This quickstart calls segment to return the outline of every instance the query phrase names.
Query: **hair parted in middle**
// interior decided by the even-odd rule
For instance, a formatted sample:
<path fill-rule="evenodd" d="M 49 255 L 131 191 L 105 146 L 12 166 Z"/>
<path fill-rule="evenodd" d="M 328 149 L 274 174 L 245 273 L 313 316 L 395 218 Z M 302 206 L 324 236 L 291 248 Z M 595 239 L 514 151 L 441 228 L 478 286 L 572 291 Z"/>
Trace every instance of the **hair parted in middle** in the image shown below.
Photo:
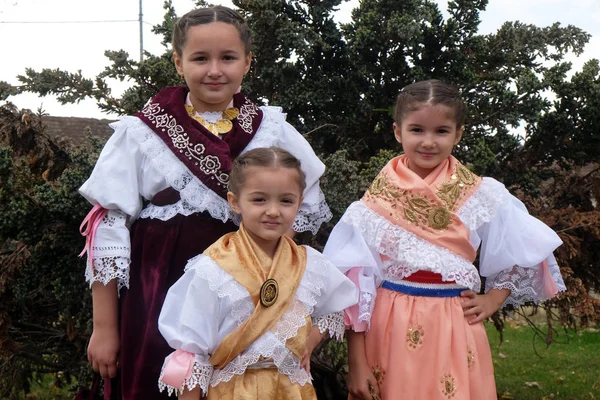
<path fill-rule="evenodd" d="M 175 22 L 173 29 L 172 42 L 174 51 L 181 57 L 183 49 L 186 43 L 188 31 L 191 27 L 199 25 L 208 24 L 214 22 L 221 22 L 230 24 L 236 27 L 239 33 L 241 40 L 245 47 L 246 55 L 250 53 L 252 46 L 251 31 L 242 16 L 233 9 L 223 6 L 219 6 L 195 9 L 185 14 Z"/>
<path fill-rule="evenodd" d="M 401 124 L 403 118 L 410 112 L 415 111 L 424 105 L 436 105 L 440 104 L 448 107 L 454 111 L 454 119 L 458 128 L 462 127 L 467 113 L 467 108 L 464 102 L 460 97 L 458 90 L 455 86 L 446 83 L 439 80 L 418 81 L 403 88 L 397 99 L 394 111 L 394 119 L 397 124 Z"/>
<path fill-rule="evenodd" d="M 228 186 L 228 190 L 234 194 L 238 195 L 246 179 L 245 170 L 250 167 L 278 167 L 296 169 L 298 173 L 298 182 L 301 195 L 306 187 L 306 178 L 305 174 L 301 168 L 301 162 L 294 155 L 279 147 L 273 146 L 271 147 L 253 149 L 246 152 L 237 157 L 233 162 Z"/>

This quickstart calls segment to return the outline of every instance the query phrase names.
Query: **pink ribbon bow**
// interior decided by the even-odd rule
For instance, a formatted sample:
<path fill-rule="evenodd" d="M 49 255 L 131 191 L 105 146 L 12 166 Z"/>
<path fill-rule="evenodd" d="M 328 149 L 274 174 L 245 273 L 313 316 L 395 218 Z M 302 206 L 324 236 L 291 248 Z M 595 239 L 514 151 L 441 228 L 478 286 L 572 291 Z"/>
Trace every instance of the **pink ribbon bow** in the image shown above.
<path fill-rule="evenodd" d="M 86 237 L 85 247 L 79 255 L 80 258 L 87 252 L 89 257 L 88 258 L 89 262 L 92 263 L 92 251 L 95 238 L 95 234 L 98 226 L 104 217 L 109 211 L 98 204 L 96 204 L 83 220 L 80 226 L 80 231 L 81 235 Z"/>

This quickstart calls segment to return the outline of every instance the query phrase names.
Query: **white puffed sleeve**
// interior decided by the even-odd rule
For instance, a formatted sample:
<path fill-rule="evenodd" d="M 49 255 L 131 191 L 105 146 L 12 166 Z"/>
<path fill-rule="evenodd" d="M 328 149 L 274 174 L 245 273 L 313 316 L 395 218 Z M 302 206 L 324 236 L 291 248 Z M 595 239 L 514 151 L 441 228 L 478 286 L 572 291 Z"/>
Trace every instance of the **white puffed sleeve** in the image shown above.
<path fill-rule="evenodd" d="M 318 326 L 321 333 L 328 331 L 330 336 L 335 338 L 341 342 L 345 330 L 344 317 L 344 310 L 358 303 L 358 291 L 353 282 L 349 279 L 339 270 L 323 255 L 310 247 L 306 246 L 307 254 L 307 266 L 304 278 L 298 294 L 299 298 L 303 297 L 301 292 L 305 286 L 307 286 L 318 289 L 313 291 L 314 295 L 314 306 L 311 314 L 314 325 Z"/>
<path fill-rule="evenodd" d="M 169 290 L 165 299 L 159 318 L 158 324 L 159 330 L 169 346 L 177 350 L 165 359 L 159 382 L 160 391 L 167 389 L 170 395 L 176 392 L 181 393 L 184 388 L 191 390 L 199 385 L 205 396 L 214 370 L 209 361 L 209 354 L 213 352 L 220 341 L 219 330 L 222 321 L 221 314 L 221 303 L 217 293 L 210 289 L 208 280 L 199 277 L 193 264 L 202 261 L 202 257 L 190 261 L 191 266 L 184 274 Z"/>
<path fill-rule="evenodd" d="M 539 302 L 552 297 L 559 291 L 565 290 L 565 286 L 558 266 L 552 253 L 562 242 L 556 233 L 543 223 L 529 214 L 525 206 L 518 199 L 511 195 L 507 195 L 504 202 L 499 208 L 491 221 L 478 228 L 476 233 L 481 239 L 482 243 L 480 255 L 480 274 L 486 278 L 486 291 L 492 288 L 502 289 L 506 288 L 511 290 L 511 295 L 504 304 L 520 305 L 527 301 Z"/>
<path fill-rule="evenodd" d="M 304 198 L 293 226 L 293 229 L 297 232 L 310 231 L 315 235 L 322 223 L 330 220 L 332 216 L 319 185 L 319 180 L 325 170 L 325 166 L 317 156 L 308 142 L 295 128 L 285 121 L 285 114 L 279 113 L 279 119 L 282 129 L 278 139 L 277 146 L 281 147 L 289 152 L 301 161 L 301 167 L 306 176 L 306 188 L 304 191 Z"/>
<path fill-rule="evenodd" d="M 356 285 L 359 291 L 358 304 L 346 309 L 346 323 L 351 326 L 354 331 L 360 332 L 368 330 L 376 296 L 376 290 L 382 280 L 382 260 L 380 255 L 368 246 L 360 231 L 355 227 L 340 220 L 331 232 L 323 253 L 330 261 Z"/>
<path fill-rule="evenodd" d="M 141 121 L 134 117 L 125 117 L 120 121 L 111 124 L 115 131 L 104 147 L 89 178 L 78 191 L 93 205 L 99 205 L 108 211 L 93 233 L 94 239 L 92 246 L 92 259 L 87 259 L 86 280 L 91 284 L 96 281 L 106 284 L 113 279 L 117 279 L 119 288 L 129 285 L 129 269 L 131 245 L 129 227 L 137 217 L 142 207 L 142 196 L 151 199 L 153 195 L 167 186 L 161 175 L 156 172 L 141 151 L 138 142 L 134 137 L 139 129 L 146 129 Z"/>

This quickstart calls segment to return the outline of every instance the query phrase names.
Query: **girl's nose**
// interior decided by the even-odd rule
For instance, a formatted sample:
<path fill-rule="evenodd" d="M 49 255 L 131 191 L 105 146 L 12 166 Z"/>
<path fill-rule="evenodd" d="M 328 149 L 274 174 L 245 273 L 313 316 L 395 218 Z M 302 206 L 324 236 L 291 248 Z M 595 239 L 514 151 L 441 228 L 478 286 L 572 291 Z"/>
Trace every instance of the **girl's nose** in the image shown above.
<path fill-rule="evenodd" d="M 278 204 L 271 204 L 267 209 L 267 215 L 270 216 L 277 216 L 279 213 L 279 207 L 276 205 Z"/>
<path fill-rule="evenodd" d="M 220 64 L 218 60 L 216 60 L 210 63 L 210 67 L 208 73 L 209 76 L 213 77 L 217 77 L 221 75 L 221 71 Z"/>
<path fill-rule="evenodd" d="M 432 147 L 435 145 L 435 141 L 433 135 L 429 134 L 425 134 L 423 138 L 422 145 L 424 147 Z"/>

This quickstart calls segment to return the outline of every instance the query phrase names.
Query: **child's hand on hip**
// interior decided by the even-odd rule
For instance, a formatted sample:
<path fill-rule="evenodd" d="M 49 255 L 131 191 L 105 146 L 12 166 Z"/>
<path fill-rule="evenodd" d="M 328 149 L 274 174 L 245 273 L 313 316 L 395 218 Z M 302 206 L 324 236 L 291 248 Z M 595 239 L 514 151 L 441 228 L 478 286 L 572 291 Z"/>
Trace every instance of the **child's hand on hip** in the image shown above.
<path fill-rule="evenodd" d="M 116 377 L 118 355 L 120 346 L 120 342 L 118 328 L 115 326 L 113 327 L 94 328 L 88 347 L 88 359 L 94 370 L 100 374 L 105 379 Z"/>
<path fill-rule="evenodd" d="M 511 293 L 509 289 L 490 289 L 487 293 L 480 295 L 477 294 L 471 290 L 466 290 L 461 293 L 461 297 L 469 299 L 462 303 L 462 307 L 464 312 L 464 316 L 468 318 L 468 323 L 472 325 L 480 322 L 489 317 L 500 308 L 506 299 Z"/>
<path fill-rule="evenodd" d="M 319 327 L 315 325 L 316 326 L 312 326 L 311 331 L 307 339 L 306 345 L 306 349 L 302 356 L 300 366 L 310 373 L 310 359 L 313 351 L 324 338 L 327 332 L 321 333 Z"/>

